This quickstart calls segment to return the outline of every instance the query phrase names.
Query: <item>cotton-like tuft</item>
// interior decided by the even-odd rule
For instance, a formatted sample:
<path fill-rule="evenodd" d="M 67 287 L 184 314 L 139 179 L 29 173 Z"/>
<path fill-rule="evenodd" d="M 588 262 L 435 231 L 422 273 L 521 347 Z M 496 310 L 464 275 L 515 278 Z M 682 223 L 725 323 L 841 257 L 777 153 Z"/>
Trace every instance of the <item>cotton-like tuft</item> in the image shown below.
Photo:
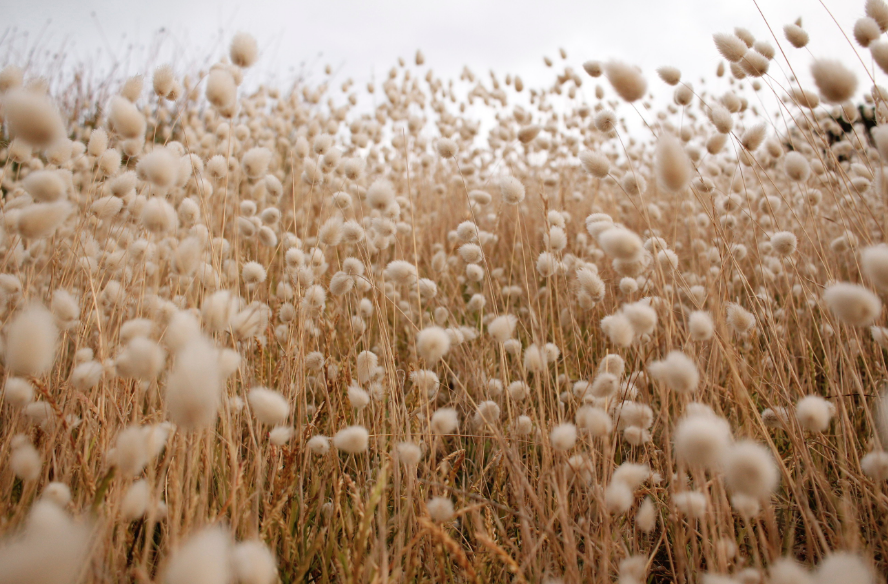
<path fill-rule="evenodd" d="M 522 202 L 525 197 L 525 188 L 521 181 L 512 176 L 505 175 L 499 178 L 499 185 L 502 198 L 504 203 L 511 205 L 516 205 Z"/>
<path fill-rule="evenodd" d="M 657 69 L 657 73 L 662 80 L 669 85 L 675 86 L 681 81 L 681 73 L 678 68 L 671 66 L 663 66 Z"/>
<path fill-rule="evenodd" d="M 733 303 L 728 305 L 726 313 L 728 324 L 735 333 L 742 335 L 749 333 L 756 326 L 756 318 L 753 314 L 737 304 Z"/>
<path fill-rule="evenodd" d="M 234 79 L 231 73 L 227 70 L 220 67 L 212 68 L 207 78 L 205 92 L 206 97 L 209 102 L 220 111 L 226 111 L 233 107 L 236 101 L 237 93 L 237 87 Z"/>
<path fill-rule="evenodd" d="M 16 88 L 8 91 L 1 99 L 4 119 L 11 135 L 34 147 L 44 147 L 51 144 L 64 135 L 64 126 L 59 112 L 55 105 L 49 97 L 36 91 Z"/>
<path fill-rule="evenodd" d="M 848 283 L 836 283 L 827 287 L 823 294 L 823 300 L 832 313 L 848 325 L 862 327 L 869 326 L 879 317 L 882 306 L 879 298 L 867 289 L 859 285 Z"/>
<path fill-rule="evenodd" d="M 684 491 L 686 492 L 675 493 L 672 498 L 673 503 L 678 511 L 685 516 L 694 519 L 702 519 L 705 515 L 708 505 L 707 499 L 704 493 L 697 491 Z"/>
<path fill-rule="evenodd" d="M 879 39 L 881 35 L 881 31 L 877 22 L 869 17 L 863 17 L 856 20 L 853 30 L 854 38 L 861 47 L 866 48 L 870 47 L 871 43 Z"/>
<path fill-rule="evenodd" d="M 866 16 L 872 19 L 876 22 L 881 33 L 888 32 L 888 4 L 883 0 L 865 0 L 864 9 Z"/>
<path fill-rule="evenodd" d="M 71 503 L 72 497 L 70 489 L 65 483 L 55 481 L 47 484 L 41 493 L 41 499 L 52 502 L 62 509 L 64 509 Z"/>
<path fill-rule="evenodd" d="M 888 245 L 883 245 L 872 246 L 862 249 L 860 258 L 862 273 L 873 282 L 876 288 L 881 292 L 888 293 Z"/>
<path fill-rule="evenodd" d="M 155 69 L 152 79 L 152 83 L 153 89 L 158 97 L 165 98 L 172 92 L 176 81 L 172 65 L 166 64 L 160 66 Z"/>
<path fill-rule="evenodd" d="M 732 440 L 730 425 L 727 421 L 712 414 L 687 415 L 680 420 L 674 432 L 674 451 L 677 458 L 692 467 L 699 467 L 714 471 L 719 469 Z"/>
<path fill-rule="evenodd" d="M 539 134 L 541 130 L 540 126 L 535 124 L 522 127 L 518 132 L 518 138 L 521 143 L 527 144 L 534 140 Z"/>
<path fill-rule="evenodd" d="M 796 418 L 803 429 L 810 432 L 817 433 L 821 433 L 826 431 L 834 412 L 834 405 L 820 396 L 812 395 L 808 395 L 799 400 L 796 405 Z"/>
<path fill-rule="evenodd" d="M 257 540 L 239 542 L 234 547 L 232 557 L 233 573 L 238 584 L 274 584 L 278 579 L 277 559 L 274 554 L 265 543 Z"/>
<path fill-rule="evenodd" d="M 441 157 L 446 159 L 453 158 L 458 151 L 458 146 L 453 140 L 442 138 L 436 144 L 436 150 Z"/>
<path fill-rule="evenodd" d="M 34 172 L 28 175 L 22 182 L 23 187 L 37 202 L 55 202 L 65 197 L 67 187 L 61 171 L 44 170 Z"/>
<path fill-rule="evenodd" d="M 604 65 L 604 73 L 610 83 L 618 95 L 627 102 L 633 102 L 644 97 L 647 89 L 647 83 L 640 71 L 635 67 L 619 61 L 611 61 Z"/>
<path fill-rule="evenodd" d="M 727 452 L 723 463 L 725 470 L 725 481 L 729 490 L 761 500 L 768 498 L 778 485 L 780 476 L 777 466 L 769 449 L 751 440 L 743 440 L 732 446 Z"/>
<path fill-rule="evenodd" d="M 576 425 L 579 430 L 594 437 L 602 437 L 608 435 L 612 430 L 613 426 L 613 422 L 609 414 L 603 409 L 587 405 L 578 409 L 575 416 Z"/>
<path fill-rule="evenodd" d="M 450 349 L 451 341 L 449 336 L 445 330 L 440 327 L 433 326 L 424 329 L 419 332 L 416 338 L 416 346 L 418 355 L 425 361 L 430 364 L 436 363 L 447 354 Z"/>
<path fill-rule="evenodd" d="M 232 38 L 229 49 L 229 55 L 233 64 L 243 68 L 247 68 L 253 65 L 256 61 L 258 57 L 258 46 L 255 38 L 250 34 L 243 32 L 239 32 Z"/>
<path fill-rule="evenodd" d="M 550 441 L 554 449 L 560 451 L 567 451 L 575 446 L 577 437 L 577 429 L 575 425 L 570 423 L 562 423 L 553 428 L 550 435 Z"/>
<path fill-rule="evenodd" d="M 658 142 L 656 153 L 656 166 L 658 181 L 661 187 L 670 192 L 677 192 L 684 188 L 691 179 L 691 166 L 687 155 L 679 140 L 671 134 L 664 133 Z"/>
<path fill-rule="evenodd" d="M 269 431 L 269 442 L 276 446 L 282 446 L 287 443 L 292 439 L 294 433 L 293 428 L 286 426 L 276 426 Z"/>
<path fill-rule="evenodd" d="M 171 421 L 186 430 L 197 430 L 214 426 L 221 401 L 222 380 L 218 364 L 218 352 L 209 340 L 199 336 L 188 341 L 176 355 L 176 362 L 167 378 L 166 391 L 166 408 Z"/>
<path fill-rule="evenodd" d="M 255 387 L 248 392 L 248 401 L 254 414 L 259 421 L 270 426 L 272 426 L 283 423 L 289 415 L 289 405 L 285 397 L 279 393 L 263 387 Z"/>
<path fill-rule="evenodd" d="M 665 359 L 652 362 L 647 368 L 652 378 L 662 383 L 677 393 L 691 393 L 695 391 L 698 385 L 700 377 L 695 363 L 681 351 L 671 351 Z"/>
<path fill-rule="evenodd" d="M 430 422 L 430 428 L 433 433 L 438 434 L 452 434 L 458 429 L 459 419 L 457 411 L 452 408 L 440 408 L 433 413 Z"/>
<path fill-rule="evenodd" d="M 850 552 L 833 552 L 822 559 L 814 572 L 814 584 L 833 584 L 839 582 L 846 584 L 875 584 L 877 580 L 871 566 L 859 556 Z"/>
<path fill-rule="evenodd" d="M 695 341 L 705 341 L 711 339 L 714 334 L 714 324 L 710 313 L 706 311 L 694 311 L 689 315 L 688 322 L 688 330 L 691 339 Z"/>
<path fill-rule="evenodd" d="M 823 99 L 829 103 L 842 103 L 852 98 L 857 88 L 857 79 L 854 73 L 839 61 L 831 59 L 816 59 L 811 66 L 811 73 Z"/>
<path fill-rule="evenodd" d="M 74 520 L 59 505 L 49 500 L 39 500 L 33 504 L 20 534 L 4 540 L 0 546 L 0 582 L 14 584 L 76 584 L 81 573 L 84 569 L 91 549 L 91 525 L 85 521 Z"/>
<path fill-rule="evenodd" d="M 433 497 L 427 501 L 426 506 L 430 516 L 435 521 L 441 523 L 448 522 L 453 519 L 455 512 L 453 502 L 448 497 Z"/>
<path fill-rule="evenodd" d="M 583 151 L 578 155 L 581 163 L 588 173 L 597 178 L 603 178 L 608 175 L 610 164 L 609 160 L 601 154 L 589 151 Z"/>
<path fill-rule="evenodd" d="M 41 376 L 50 369 L 55 359 L 58 331 L 52 313 L 40 304 L 30 304 L 13 317 L 5 327 L 6 339 L 4 357 L 5 368 L 11 374 L 21 376 Z"/>
<path fill-rule="evenodd" d="M 876 450 L 867 454 L 861 458 L 860 463 L 862 471 L 868 476 L 874 480 L 879 482 L 888 480 L 888 452 L 880 450 Z"/>
<path fill-rule="evenodd" d="M 809 43 L 809 36 L 807 32 L 799 26 L 795 24 L 788 24 L 783 27 L 785 38 L 796 48 L 803 48 Z"/>
<path fill-rule="evenodd" d="M 589 75 L 594 78 L 601 76 L 603 72 L 603 68 L 602 64 L 598 61 L 594 61 L 590 60 L 583 63 L 583 68 L 585 72 Z"/>
<path fill-rule="evenodd" d="M 264 282 L 266 278 L 266 270 L 262 265 L 254 261 L 244 263 L 242 270 L 242 277 L 245 283 L 249 285 L 255 285 Z"/>
<path fill-rule="evenodd" d="M 489 334 L 499 343 L 503 343 L 512 337 L 518 321 L 516 317 L 512 315 L 501 315 L 492 319 L 487 326 Z"/>
<path fill-rule="evenodd" d="M 333 439 L 333 445 L 339 450 L 351 454 L 358 454 L 367 451 L 369 442 L 369 432 L 363 426 L 355 425 L 346 428 L 337 432 Z"/>
<path fill-rule="evenodd" d="M 775 560 L 770 565 L 768 570 L 769 582 L 772 584 L 813 584 L 813 580 L 807 569 L 801 564 L 794 559 L 789 557 L 783 557 Z"/>
<path fill-rule="evenodd" d="M 166 569 L 165 582 L 169 584 L 229 584 L 232 579 L 231 561 L 232 543 L 230 533 L 224 527 L 208 527 L 190 535 L 179 548 L 173 551 Z"/>
<path fill-rule="evenodd" d="M 307 441 L 306 445 L 311 452 L 316 455 L 321 456 L 327 453 L 330 448 L 330 440 L 326 436 L 316 435 L 311 438 Z M 359 430 L 342 436 L 342 444 L 347 446 L 351 445 L 355 445 L 355 440 L 360 438 L 360 436 L 355 437 L 350 434 L 360 434 Z M 345 449 L 341 448 L 337 444 L 337 448 L 344 450 Z"/>
<path fill-rule="evenodd" d="M 416 466 L 419 462 L 422 456 L 422 451 L 419 445 L 409 442 L 401 442 L 396 445 L 396 455 L 398 460 L 403 464 L 407 466 Z"/>
<path fill-rule="evenodd" d="M 716 33 L 712 36 L 718 51 L 727 61 L 734 63 L 741 61 L 747 51 L 748 47 L 746 43 L 735 35 L 730 33 Z"/>
<path fill-rule="evenodd" d="M 16 228 L 23 239 L 36 240 L 50 237 L 68 218 L 74 210 L 69 203 L 62 201 L 52 203 L 32 204 L 19 212 Z"/>
<path fill-rule="evenodd" d="M 790 179 L 796 182 L 805 182 L 810 175 L 810 166 L 805 156 L 797 152 L 788 152 L 784 160 L 784 168 L 787 175 Z"/>
<path fill-rule="evenodd" d="M 124 520 L 130 522 L 140 519 L 145 515 L 149 507 L 151 493 L 149 485 L 146 480 L 139 480 L 130 485 L 126 492 L 122 501 L 120 511 Z"/>
<path fill-rule="evenodd" d="M 795 252 L 797 245 L 797 238 L 792 232 L 783 231 L 772 234 L 770 238 L 771 245 L 775 252 L 784 257 L 788 256 Z"/>
<path fill-rule="evenodd" d="M 608 134 L 615 131 L 617 127 L 618 120 L 615 113 L 612 111 L 607 109 L 603 109 L 596 114 L 594 118 L 594 124 L 597 130 L 603 133 Z"/>
<path fill-rule="evenodd" d="M 641 254 L 642 248 L 642 243 L 639 237 L 634 233 L 627 229 L 615 227 L 604 231 L 598 237 L 599 244 L 604 251 L 609 255 L 615 258 L 623 260 L 632 260 L 637 258 Z"/>
<path fill-rule="evenodd" d="M 110 99 L 107 110 L 108 114 L 108 120 L 112 131 L 124 139 L 142 139 L 145 135 L 147 123 L 144 116 L 132 102 L 123 97 L 115 96 Z"/>
<path fill-rule="evenodd" d="M 42 461 L 39 453 L 26 436 L 20 434 L 13 437 L 11 441 L 11 451 L 9 461 L 9 465 L 14 475 L 24 482 L 36 481 L 40 476 L 42 469 Z"/>
<path fill-rule="evenodd" d="M 9 376 L 6 381 L 4 388 L 4 401 L 17 409 L 22 409 L 34 400 L 35 390 L 32 384 L 26 379 L 19 377 Z"/>

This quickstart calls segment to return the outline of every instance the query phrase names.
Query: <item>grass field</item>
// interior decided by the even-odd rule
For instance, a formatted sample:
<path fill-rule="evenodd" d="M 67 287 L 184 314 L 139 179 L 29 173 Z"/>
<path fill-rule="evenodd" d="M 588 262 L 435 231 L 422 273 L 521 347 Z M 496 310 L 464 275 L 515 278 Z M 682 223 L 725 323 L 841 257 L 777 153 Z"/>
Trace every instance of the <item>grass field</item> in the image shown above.
<path fill-rule="evenodd" d="M 655 72 L 583 55 L 553 55 L 550 86 L 526 88 L 519 76 L 464 70 L 459 80 L 440 79 L 420 53 L 369 87 L 342 80 L 275 88 L 241 82 L 261 67 L 262 39 L 236 33 L 227 54 L 206 71 L 179 71 L 170 65 L 89 88 L 75 77 L 1 63 L 0 323 L 3 385 L 0 421 L 0 584 L 25 583 L 523 582 L 862 584 L 882 582 L 888 566 L 888 402 L 883 403 L 888 337 L 881 299 L 888 293 L 888 91 L 877 84 L 888 71 L 888 3 L 868 0 L 849 39 L 862 58 L 855 64 L 813 57 L 802 25 L 775 23 L 756 40 L 747 29 L 715 33 L 710 81 L 691 84 L 672 63 Z"/>

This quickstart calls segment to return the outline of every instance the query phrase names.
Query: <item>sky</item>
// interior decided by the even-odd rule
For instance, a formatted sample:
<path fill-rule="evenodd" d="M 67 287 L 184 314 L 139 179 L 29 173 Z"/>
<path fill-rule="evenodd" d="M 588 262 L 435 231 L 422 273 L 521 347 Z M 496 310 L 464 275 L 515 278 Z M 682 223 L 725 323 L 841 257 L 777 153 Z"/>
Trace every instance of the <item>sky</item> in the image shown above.
<path fill-rule="evenodd" d="M 241 29 L 256 36 L 260 49 L 260 62 L 248 73 L 255 80 L 292 80 L 297 74 L 320 80 L 325 64 L 331 64 L 339 81 L 350 77 L 360 84 L 381 79 L 400 57 L 411 62 L 417 49 L 423 50 L 427 65 L 443 78 L 455 78 L 466 64 L 476 73 L 520 74 L 528 87 L 550 85 L 557 71 L 544 66 L 543 55 L 556 59 L 560 47 L 568 52 L 567 64 L 579 72 L 583 61 L 617 59 L 639 65 L 647 74 L 651 89 L 669 96 L 672 90 L 654 78 L 654 69 L 664 64 L 680 67 L 684 79 L 697 83 L 702 75 L 712 80 L 719 59 L 711 34 L 741 26 L 774 44 L 775 33 L 804 84 L 812 55 L 837 58 L 864 73 L 859 59 L 832 16 L 849 36 L 854 21 L 863 14 L 863 0 L 565 0 L 534 2 L 523 0 L 452 0 L 445 2 L 408 1 L 296 0 L 243 1 L 221 0 L 149 0 L 141 2 L 113 0 L 0 0 L 5 30 L 0 28 L 0 64 L 26 62 L 28 50 L 36 45 L 51 51 L 63 50 L 68 62 L 100 63 L 127 74 L 147 73 L 160 63 L 169 62 L 184 73 L 224 56 L 230 36 Z M 812 41 L 806 50 L 793 49 L 783 38 L 782 26 L 801 17 Z M 594 84 L 583 84 L 590 99 Z"/>

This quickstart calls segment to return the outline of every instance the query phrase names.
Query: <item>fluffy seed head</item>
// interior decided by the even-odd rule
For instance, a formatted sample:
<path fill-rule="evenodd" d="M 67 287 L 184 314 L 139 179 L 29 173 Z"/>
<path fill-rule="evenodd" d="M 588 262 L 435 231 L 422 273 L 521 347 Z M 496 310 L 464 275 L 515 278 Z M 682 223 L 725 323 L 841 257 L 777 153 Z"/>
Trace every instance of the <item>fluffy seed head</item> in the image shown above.
<path fill-rule="evenodd" d="M 664 133 L 658 142 L 656 154 L 656 166 L 658 181 L 661 187 L 672 192 L 677 192 L 684 188 L 691 179 L 691 166 L 687 155 L 679 140 L 671 134 Z"/>
<path fill-rule="evenodd" d="M 805 156 L 798 152 L 794 151 L 788 153 L 784 160 L 784 168 L 787 175 L 792 181 L 801 183 L 806 181 L 810 175 L 810 166 Z"/>
<path fill-rule="evenodd" d="M 784 26 L 784 34 L 789 43 L 796 48 L 803 48 L 809 43 L 809 36 L 807 32 L 798 25 L 790 23 Z"/>
<path fill-rule="evenodd" d="M 836 283 L 827 287 L 823 294 L 824 301 L 829 309 L 842 321 L 849 325 L 862 327 L 871 325 L 881 312 L 881 301 L 877 296 L 867 289 L 859 285 L 848 283 Z"/>
<path fill-rule="evenodd" d="M 502 198 L 504 203 L 511 205 L 516 205 L 522 202 L 525 197 L 525 189 L 521 181 L 514 177 L 509 175 L 505 175 L 499 178 L 499 185 Z"/>
<path fill-rule="evenodd" d="M 55 105 L 49 97 L 38 92 L 25 89 L 14 89 L 7 92 L 2 98 L 3 114 L 11 135 L 34 147 L 43 147 L 48 146 L 64 135 L 64 128 L 61 117 Z"/>
<path fill-rule="evenodd" d="M 849 552 L 834 552 L 821 560 L 814 574 L 814 584 L 823 584 L 841 582 L 848 584 L 874 584 L 876 580 L 871 566 L 859 556 Z"/>
<path fill-rule="evenodd" d="M 451 341 L 449 336 L 445 330 L 440 327 L 433 326 L 424 329 L 417 334 L 416 345 L 418 355 L 428 363 L 433 364 L 437 362 L 446 355 L 450 348 Z"/>
<path fill-rule="evenodd" d="M 716 47 L 723 58 L 730 62 L 738 62 L 743 58 L 747 51 L 748 47 L 746 43 L 735 35 L 730 33 L 715 33 L 713 37 Z"/>
<path fill-rule="evenodd" d="M 448 497 L 432 497 L 426 504 L 430 516 L 435 522 L 444 523 L 450 521 L 454 516 L 455 512 L 453 503 Z"/>
<path fill-rule="evenodd" d="M 646 81 L 639 70 L 635 67 L 619 61 L 611 61 L 606 64 L 604 68 L 605 75 L 618 95 L 627 102 L 633 102 L 644 97 L 647 87 Z"/>
<path fill-rule="evenodd" d="M 339 431 L 333 438 L 333 445 L 339 450 L 351 454 L 358 454 L 367 451 L 369 442 L 369 432 L 362 426 L 358 425 L 354 425 Z"/>
<path fill-rule="evenodd" d="M 502 315 L 492 319 L 488 325 L 488 333 L 499 343 L 503 343 L 512 337 L 518 321 L 516 317 L 512 315 Z"/>
<path fill-rule="evenodd" d="M 746 495 L 760 500 L 765 499 L 777 488 L 779 481 L 779 472 L 777 466 L 769 449 L 751 440 L 746 440 L 735 443 L 726 454 L 723 464 L 726 470 L 725 479 L 727 487 L 733 492 Z"/>
<path fill-rule="evenodd" d="M 272 551 L 261 541 L 254 540 L 239 543 L 234 546 L 232 557 L 232 564 L 236 581 L 242 584 L 273 584 L 278 580 L 277 561 Z"/>
<path fill-rule="evenodd" d="M 796 405 L 796 418 L 803 429 L 810 432 L 817 433 L 821 433 L 827 430 L 834 411 L 834 405 L 820 396 L 812 395 L 808 395 L 799 400 Z"/>
<path fill-rule="evenodd" d="M 603 178 L 608 175 L 610 164 L 605 156 L 591 151 L 583 151 L 578 155 L 581 163 L 588 173 L 597 178 Z"/>
<path fill-rule="evenodd" d="M 22 183 L 23 188 L 38 202 L 54 202 L 62 199 L 65 195 L 67 188 L 62 173 L 58 171 L 46 170 L 34 172 L 28 175 Z"/>
<path fill-rule="evenodd" d="M 811 72 L 822 98 L 829 103 L 842 103 L 852 98 L 857 88 L 857 79 L 854 73 L 839 61 L 831 59 L 816 59 L 811 66 Z"/>
<path fill-rule="evenodd" d="M 615 258 L 625 260 L 632 260 L 638 258 L 642 250 L 642 243 L 640 238 L 634 233 L 626 229 L 617 227 L 603 231 L 598 238 L 598 242 L 602 249 L 609 255 Z"/>
<path fill-rule="evenodd" d="M 739 335 L 744 335 L 751 331 L 756 324 L 756 320 L 755 315 L 745 309 L 738 304 L 732 303 L 728 305 L 726 313 L 728 325 Z"/>
<path fill-rule="evenodd" d="M 289 405 L 285 397 L 279 393 L 263 387 L 257 387 L 250 390 L 248 394 L 248 401 L 254 414 L 259 421 L 265 424 L 272 426 L 283 423 L 287 418 L 289 414 Z"/>
<path fill-rule="evenodd" d="M 884 245 L 871 246 L 862 250 L 860 259 L 863 274 L 872 281 L 876 288 L 881 292 L 888 293 L 888 245 Z"/>
<path fill-rule="evenodd" d="M 40 477 L 42 466 L 41 458 L 36 448 L 31 443 L 26 436 L 20 434 L 13 437 L 11 442 L 12 450 L 10 455 L 9 464 L 11 469 L 16 476 L 23 481 L 35 481 Z"/>
<path fill-rule="evenodd" d="M 307 441 L 306 445 L 313 454 L 320 456 L 326 454 L 330 448 L 330 440 L 326 436 L 316 435 Z M 351 444 L 350 439 L 343 438 L 343 444 Z"/>
<path fill-rule="evenodd" d="M 203 583 L 210 584 L 230 582 L 232 577 L 230 556 L 232 546 L 231 537 L 227 530 L 221 527 L 208 527 L 188 537 L 182 546 L 172 552 L 166 572 L 165 581 L 169 584 L 186 584 Z"/>
<path fill-rule="evenodd" d="M 436 149 L 438 153 L 442 158 L 449 159 L 454 157 L 458 151 L 458 146 L 454 140 L 443 138 L 436 143 Z"/>
<path fill-rule="evenodd" d="M 245 68 L 252 66 L 258 58 L 258 46 L 255 38 L 250 34 L 243 32 L 238 32 L 232 39 L 229 50 L 229 53 L 232 63 L 240 67 Z"/>
<path fill-rule="evenodd" d="M 687 464 L 711 470 L 715 470 L 719 468 L 732 440 L 730 424 L 725 420 L 710 413 L 706 414 L 687 415 L 680 420 L 675 430 L 674 436 L 676 457 Z"/>
<path fill-rule="evenodd" d="M 147 124 L 144 116 L 132 102 L 125 98 L 120 96 L 115 96 L 110 99 L 107 110 L 110 129 L 124 139 L 140 139 L 144 137 Z"/>
<path fill-rule="evenodd" d="M 221 400 L 222 381 L 218 365 L 218 352 L 211 342 L 200 335 L 189 340 L 176 355 L 176 362 L 167 378 L 166 405 L 170 421 L 187 430 L 196 430 L 209 427 L 215 423 Z"/>
<path fill-rule="evenodd" d="M 652 362 L 648 367 L 648 371 L 653 379 L 657 380 L 678 393 L 690 393 L 696 390 L 699 380 L 699 373 L 695 363 L 681 351 L 671 351 L 664 360 Z"/>
<path fill-rule="evenodd" d="M 210 72 L 207 78 L 205 93 L 207 99 L 214 107 L 223 112 L 233 108 L 236 101 L 237 93 L 237 86 L 234 78 L 228 70 L 220 67 L 215 67 Z"/>
<path fill-rule="evenodd" d="M 866 0 L 864 7 L 866 16 L 874 20 L 877 24 L 881 33 L 888 32 L 888 4 L 883 0 Z"/>
<path fill-rule="evenodd" d="M 553 428 L 550 435 L 550 439 L 553 449 L 560 451 L 567 451 L 575 446 L 577 437 L 577 429 L 575 425 L 570 423 L 562 423 Z"/>
<path fill-rule="evenodd" d="M 41 376 L 51 368 L 55 358 L 58 331 L 52 313 L 40 304 L 31 304 L 17 314 L 5 327 L 6 336 L 4 362 L 7 371 L 13 375 L 24 376 Z"/>
<path fill-rule="evenodd" d="M 711 316 L 708 311 L 693 311 L 688 318 L 688 327 L 690 338 L 695 341 L 705 341 L 711 339 L 714 333 L 714 324 Z"/>
<path fill-rule="evenodd" d="M 433 413 L 430 423 L 430 428 L 434 434 L 449 434 L 453 433 L 457 430 L 459 421 L 457 411 L 452 408 L 440 408 Z"/>
<path fill-rule="evenodd" d="M 396 447 L 396 453 L 398 460 L 407 466 L 416 466 L 421 459 L 422 453 L 420 446 L 410 442 L 399 442 Z"/>

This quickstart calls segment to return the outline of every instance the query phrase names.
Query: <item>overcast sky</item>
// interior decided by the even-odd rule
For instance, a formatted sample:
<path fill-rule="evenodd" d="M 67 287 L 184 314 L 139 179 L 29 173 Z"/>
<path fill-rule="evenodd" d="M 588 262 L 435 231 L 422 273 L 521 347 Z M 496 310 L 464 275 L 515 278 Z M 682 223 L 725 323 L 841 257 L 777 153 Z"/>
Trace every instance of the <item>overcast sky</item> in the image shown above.
<path fill-rule="evenodd" d="M 0 0 L 3 23 L 9 27 L 0 47 L 0 61 L 25 61 L 25 50 L 37 44 L 50 49 L 64 48 L 68 61 L 117 62 L 131 74 L 163 62 L 174 61 L 180 71 L 222 56 L 232 34 L 240 29 L 254 34 L 259 42 L 261 58 L 251 76 L 274 76 L 286 80 L 302 69 L 318 79 L 326 63 L 338 70 L 338 80 L 350 77 L 363 84 L 375 75 L 378 80 L 401 57 L 411 60 L 417 48 L 425 52 L 426 64 L 445 77 L 454 77 L 467 64 L 477 73 L 520 74 L 528 86 L 551 84 L 553 71 L 544 66 L 542 56 L 556 57 L 559 46 L 568 51 L 568 63 L 578 70 L 584 60 L 617 58 L 642 66 L 654 92 L 672 92 L 654 78 L 654 68 L 667 63 L 681 68 L 686 79 L 696 83 L 702 75 L 712 79 L 718 59 L 711 34 L 743 25 L 757 37 L 774 41 L 768 23 L 780 40 L 804 82 L 811 57 L 806 50 L 793 49 L 782 36 L 782 26 L 801 16 L 811 38 L 811 54 L 838 58 L 863 73 L 861 64 L 826 9 L 830 11 L 849 35 L 854 22 L 863 12 L 863 0 L 773 0 L 758 0 L 767 24 L 752 0 L 550 0 L 546 2 L 459 0 L 428 2 L 420 0 L 367 1 L 319 0 L 312 2 L 285 0 L 239 2 L 231 0 Z M 582 88 L 591 96 L 591 83 Z"/>

